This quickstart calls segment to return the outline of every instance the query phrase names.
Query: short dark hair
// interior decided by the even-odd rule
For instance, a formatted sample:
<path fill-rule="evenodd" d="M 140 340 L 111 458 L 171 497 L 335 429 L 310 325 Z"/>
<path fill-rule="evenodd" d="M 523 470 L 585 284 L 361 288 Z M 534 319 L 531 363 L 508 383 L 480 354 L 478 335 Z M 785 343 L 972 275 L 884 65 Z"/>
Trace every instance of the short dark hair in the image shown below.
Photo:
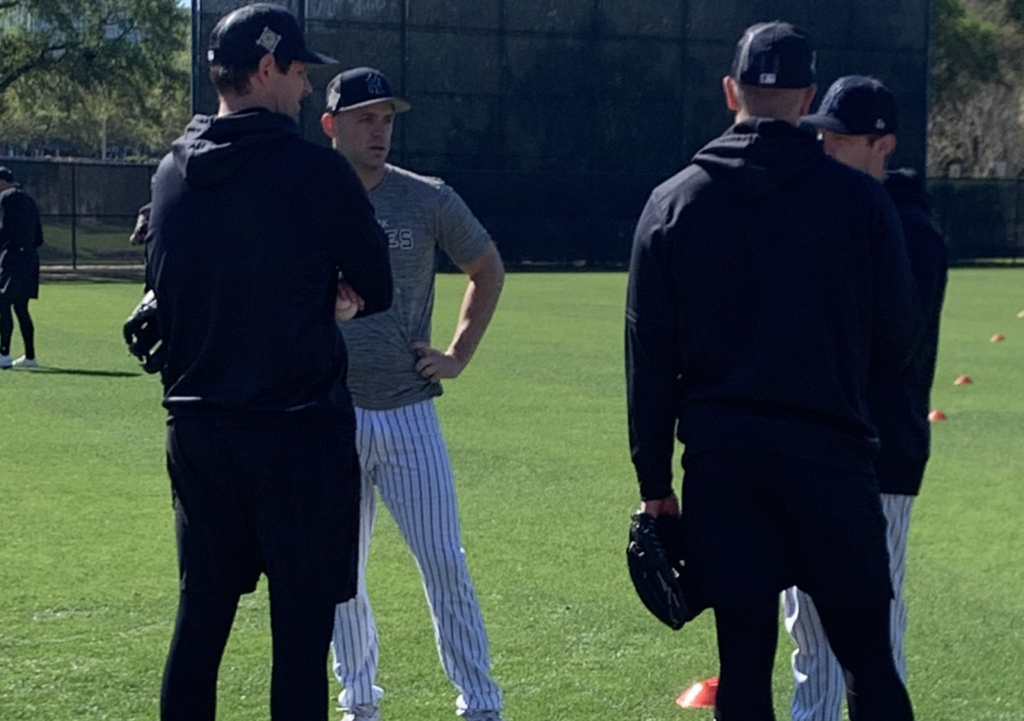
<path fill-rule="evenodd" d="M 799 107 L 807 88 L 782 88 L 764 87 L 751 85 L 737 84 L 737 96 L 741 105 L 750 115 L 771 118 L 785 117 Z"/>
<path fill-rule="evenodd" d="M 209 74 L 210 79 L 219 94 L 229 93 L 240 96 L 248 95 L 250 88 L 250 78 L 257 70 L 262 57 L 250 61 L 239 63 L 233 63 L 229 65 L 211 64 Z M 282 74 L 288 73 L 293 61 L 283 61 L 274 55 L 275 63 Z"/>

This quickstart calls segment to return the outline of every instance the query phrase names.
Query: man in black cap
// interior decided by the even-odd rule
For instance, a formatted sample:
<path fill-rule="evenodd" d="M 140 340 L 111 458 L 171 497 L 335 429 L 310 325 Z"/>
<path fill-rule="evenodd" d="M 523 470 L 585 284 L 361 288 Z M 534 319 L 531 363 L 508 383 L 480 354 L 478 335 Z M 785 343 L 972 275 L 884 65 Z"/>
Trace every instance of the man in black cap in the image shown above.
<path fill-rule="evenodd" d="M 504 267 L 494 242 L 457 193 L 440 179 L 421 176 L 387 163 L 395 115 L 411 108 L 405 100 L 395 96 L 386 77 L 376 69 L 361 66 L 342 72 L 330 82 L 321 126 L 337 151 L 349 160 L 366 190 L 389 240 L 395 287 L 395 304 L 384 314 L 343 324 L 342 331 L 351 354 L 350 384 L 356 408 L 358 448 L 364 476 L 360 568 L 365 567 L 375 515 L 376 488 L 415 556 L 428 598 L 442 667 L 459 692 L 455 708 L 464 721 L 500 721 L 503 702 L 502 691 L 491 676 L 488 639 L 462 545 L 452 468 L 433 402 L 442 392 L 441 381 L 458 377 L 470 361 L 489 324 L 503 287 Z M 378 637 L 365 585 L 361 583 L 356 599 L 338 606 L 333 645 L 335 674 L 344 687 L 339 699 L 345 721 L 379 721 L 383 690 L 375 684 L 378 655 Z M 443 251 L 469 278 L 454 336 L 445 350 L 433 348 L 430 338 L 437 254 Z"/>
<path fill-rule="evenodd" d="M 805 34 L 787 23 L 752 25 L 739 40 L 731 72 L 723 81 L 726 101 L 737 123 L 696 154 L 691 165 L 653 191 L 637 227 L 631 263 L 626 314 L 626 365 L 630 440 L 644 511 L 653 515 L 681 513 L 672 484 L 673 433 L 685 445 L 681 527 L 685 561 L 697 602 L 714 609 L 720 660 L 716 713 L 718 721 L 774 720 L 771 685 L 777 641 L 779 592 L 796 584 L 816 599 L 825 629 L 846 672 L 853 721 L 904 721 L 913 717 L 909 699 L 893 665 L 888 635 L 890 597 L 884 518 L 871 462 L 879 444 L 864 400 L 869 368 L 902 369 L 916 333 L 907 259 L 895 209 L 878 182 L 825 156 L 811 128 L 799 125 L 814 96 L 814 53 Z"/>
<path fill-rule="evenodd" d="M 919 303 L 921 335 L 909 365 L 896 375 L 871 372 L 867 393 L 868 407 L 882 446 L 874 465 L 886 519 L 891 579 L 894 591 L 890 629 L 895 665 L 902 679 L 906 680 L 906 657 L 902 646 L 908 620 L 903 590 L 906 567 L 906 545 L 913 502 L 920 490 L 929 454 L 930 429 L 928 419 L 930 390 L 934 377 L 941 311 L 947 277 L 947 256 L 944 241 L 931 221 L 924 183 L 912 169 L 887 172 L 887 163 L 897 144 L 898 119 L 896 98 L 879 80 L 863 76 L 846 76 L 836 81 L 825 95 L 818 112 L 803 119 L 819 129 L 826 154 L 879 180 L 889 192 L 899 213 Z M 798 646 L 792 658 L 796 686 L 792 704 L 792 721 L 839 721 L 844 687 L 842 670 L 825 638 L 813 599 L 795 586 L 785 592 L 786 625 Z"/>
<path fill-rule="evenodd" d="M 231 12 L 214 26 L 209 49 L 210 75 L 220 99 L 217 116 L 196 116 L 159 166 L 153 182 L 147 272 L 158 301 L 158 316 L 167 358 L 163 374 L 168 423 L 167 460 L 175 507 L 180 571 L 179 610 L 162 689 L 161 718 L 165 721 L 208 721 L 214 718 L 218 669 L 240 595 L 253 591 L 261 572 L 268 577 L 273 653 L 271 716 L 274 720 L 325 719 L 328 699 L 325 668 L 335 605 L 355 595 L 358 546 L 359 472 L 354 443 L 355 418 L 345 379 L 348 358 L 334 317 L 358 293 L 364 315 L 387 309 L 393 291 L 386 239 L 374 219 L 373 210 L 349 164 L 331 150 L 300 139 L 297 124 L 301 102 L 311 91 L 306 64 L 332 62 L 308 49 L 296 19 L 281 6 L 256 3 Z M 332 187 L 333 203 L 322 203 L 322 188 Z"/>
<path fill-rule="evenodd" d="M 38 362 L 35 355 L 35 340 L 34 325 L 29 312 L 29 300 L 38 298 L 40 268 L 37 248 L 43 244 L 43 235 L 38 209 L 33 199 L 16 184 L 13 172 L 8 167 L 0 167 L 0 368 L 38 368 Z M 24 345 L 24 355 L 12 360 L 10 352 L 15 315 Z"/>

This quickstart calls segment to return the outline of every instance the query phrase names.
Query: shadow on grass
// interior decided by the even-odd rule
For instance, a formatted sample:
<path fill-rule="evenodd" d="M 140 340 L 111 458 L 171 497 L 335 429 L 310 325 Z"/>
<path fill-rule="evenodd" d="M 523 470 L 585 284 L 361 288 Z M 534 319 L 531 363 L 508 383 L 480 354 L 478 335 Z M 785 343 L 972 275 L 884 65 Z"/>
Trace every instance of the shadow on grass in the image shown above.
<path fill-rule="evenodd" d="M 20 373 L 45 374 L 57 374 L 102 377 L 122 377 L 126 378 L 146 375 L 139 372 L 107 371 L 66 368 L 48 366 L 36 368 L 29 370 L 6 368 L 1 370 Z"/>

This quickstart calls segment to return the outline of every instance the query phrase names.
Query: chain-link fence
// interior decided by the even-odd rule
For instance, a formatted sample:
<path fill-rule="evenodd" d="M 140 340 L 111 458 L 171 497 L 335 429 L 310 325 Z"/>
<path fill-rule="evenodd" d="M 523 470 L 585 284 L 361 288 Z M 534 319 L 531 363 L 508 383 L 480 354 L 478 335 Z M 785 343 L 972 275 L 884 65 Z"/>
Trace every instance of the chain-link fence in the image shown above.
<path fill-rule="evenodd" d="M 462 196 L 494 236 L 509 267 L 521 269 L 558 268 L 624 268 L 628 262 L 633 230 L 650 190 L 666 178 L 653 173 L 562 173 L 479 171 L 447 171 L 444 177 Z M 36 199 L 43 217 L 45 244 L 41 250 L 42 263 L 51 266 L 141 265 L 143 251 L 127 242 L 139 207 L 148 200 L 150 178 L 156 167 L 144 165 L 87 164 L 3 159 L 29 194 Z M 942 179 L 929 182 L 935 221 L 944 235 L 953 263 L 966 263 L 991 260 L 1024 262 L 1024 180 L 996 180 Z"/>
<path fill-rule="evenodd" d="M 131 164 L 87 163 L 0 159 L 0 164 L 12 169 L 17 182 L 36 200 L 42 219 L 45 243 L 40 249 L 41 262 L 48 266 L 138 265 L 143 262 L 142 249 L 127 242 L 140 206 L 148 201 L 151 176 L 156 166 Z"/>
<path fill-rule="evenodd" d="M 934 179 L 929 182 L 934 217 L 946 241 L 951 260 L 960 263 L 996 259 L 1017 262 L 1024 261 L 1024 179 Z"/>

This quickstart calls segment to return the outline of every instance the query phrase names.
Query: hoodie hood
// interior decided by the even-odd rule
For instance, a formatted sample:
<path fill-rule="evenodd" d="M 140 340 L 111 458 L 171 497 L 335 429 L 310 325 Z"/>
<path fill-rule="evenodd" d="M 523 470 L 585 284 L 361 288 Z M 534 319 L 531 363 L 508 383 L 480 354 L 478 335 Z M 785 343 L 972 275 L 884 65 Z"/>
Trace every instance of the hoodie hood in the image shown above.
<path fill-rule="evenodd" d="M 887 173 L 884 185 L 891 195 L 894 201 L 898 205 L 906 203 L 916 205 L 925 210 L 929 211 L 929 200 L 924 180 L 915 170 L 908 168 L 902 168 Z"/>
<path fill-rule="evenodd" d="M 742 200 L 756 201 L 772 193 L 806 171 L 812 165 L 825 157 L 811 126 L 795 126 L 785 121 L 766 118 L 751 118 L 731 127 L 721 136 L 712 141 L 695 155 L 693 162 L 707 172 L 715 181 Z"/>
<path fill-rule="evenodd" d="M 172 153 L 176 167 L 189 184 L 196 186 L 212 186 L 223 182 L 231 177 L 268 143 L 277 142 L 291 136 L 298 137 L 298 126 L 287 116 L 262 108 L 251 108 L 221 116 L 196 115 L 188 125 L 183 136 L 173 142 Z"/>

